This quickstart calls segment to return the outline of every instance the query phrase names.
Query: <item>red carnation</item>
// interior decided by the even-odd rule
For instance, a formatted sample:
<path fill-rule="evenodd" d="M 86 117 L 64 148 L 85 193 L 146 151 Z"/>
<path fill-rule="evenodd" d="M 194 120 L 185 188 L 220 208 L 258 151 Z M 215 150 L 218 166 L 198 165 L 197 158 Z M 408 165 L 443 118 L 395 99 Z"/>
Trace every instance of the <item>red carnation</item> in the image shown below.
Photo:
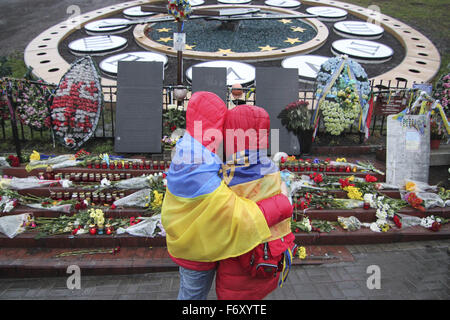
<path fill-rule="evenodd" d="M 323 177 L 322 174 L 320 174 L 318 175 L 314 178 L 314 181 L 317 183 L 319 183 L 323 181 Z"/>
<path fill-rule="evenodd" d="M 366 182 L 376 182 L 377 180 L 377 178 L 373 176 L 372 176 L 369 174 L 368 173 L 365 177 Z"/>
<path fill-rule="evenodd" d="M 396 215 L 394 215 L 393 220 L 395 224 L 399 229 L 400 227 L 401 229 L 402 225 L 400 218 Z"/>
<path fill-rule="evenodd" d="M 441 227 L 441 224 L 436 221 L 435 221 L 430 228 L 430 230 L 434 231 L 435 232 L 439 231 Z"/>

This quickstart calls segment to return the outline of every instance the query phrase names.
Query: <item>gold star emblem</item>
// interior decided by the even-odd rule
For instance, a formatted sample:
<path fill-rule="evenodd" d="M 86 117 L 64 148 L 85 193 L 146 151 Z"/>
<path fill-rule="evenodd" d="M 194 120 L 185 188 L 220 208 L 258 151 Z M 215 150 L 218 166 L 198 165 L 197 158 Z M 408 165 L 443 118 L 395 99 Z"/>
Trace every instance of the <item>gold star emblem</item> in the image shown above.
<path fill-rule="evenodd" d="M 197 45 L 191 45 L 185 44 L 185 49 L 187 50 L 191 50 Z"/>
<path fill-rule="evenodd" d="M 161 38 L 156 41 L 161 41 L 166 43 L 173 40 L 171 37 L 167 37 L 165 38 Z"/>
<path fill-rule="evenodd" d="M 289 19 L 280 19 L 282 20 L 277 20 L 280 22 L 284 24 L 288 24 L 293 22 Z"/>
<path fill-rule="evenodd" d="M 224 54 L 230 53 L 234 53 L 230 50 L 232 49 L 222 49 L 218 48 L 220 49 L 216 52 Z"/>
<path fill-rule="evenodd" d="M 289 38 L 288 36 L 287 40 L 285 40 L 283 41 L 291 44 L 294 44 L 298 42 L 303 42 L 301 41 L 297 38 Z"/>
<path fill-rule="evenodd" d="M 295 32 L 304 32 L 306 29 L 299 27 L 291 27 L 292 31 Z"/>
<path fill-rule="evenodd" d="M 259 46 L 261 47 L 257 47 L 261 50 L 259 51 L 273 51 L 271 50 L 276 49 L 276 47 L 272 47 L 268 45 L 267 45 L 263 47 Z"/>
<path fill-rule="evenodd" d="M 157 29 L 157 31 L 161 33 L 162 32 L 168 32 L 172 29 L 170 28 L 160 28 L 162 29 Z"/>

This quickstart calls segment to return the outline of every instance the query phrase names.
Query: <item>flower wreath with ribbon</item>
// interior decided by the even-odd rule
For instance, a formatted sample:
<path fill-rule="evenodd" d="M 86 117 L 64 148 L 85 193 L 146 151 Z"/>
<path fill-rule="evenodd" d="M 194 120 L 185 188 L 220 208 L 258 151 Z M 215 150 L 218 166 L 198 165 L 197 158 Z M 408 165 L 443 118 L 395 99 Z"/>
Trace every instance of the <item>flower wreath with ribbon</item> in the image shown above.
<path fill-rule="evenodd" d="M 312 121 L 316 131 L 318 126 L 319 114 L 319 110 L 323 117 L 325 128 L 327 132 L 333 135 L 338 135 L 350 127 L 359 115 L 359 130 L 363 129 L 365 118 L 367 116 L 369 95 L 371 91 L 370 82 L 366 73 L 361 65 L 345 56 L 331 58 L 322 64 L 317 76 L 318 90 L 317 89 L 318 106 L 314 112 Z"/>
<path fill-rule="evenodd" d="M 168 4 L 167 6 L 168 10 L 168 14 L 172 15 L 175 19 L 177 21 L 182 21 L 187 20 L 192 13 L 192 8 L 188 0 L 168 0 Z"/>

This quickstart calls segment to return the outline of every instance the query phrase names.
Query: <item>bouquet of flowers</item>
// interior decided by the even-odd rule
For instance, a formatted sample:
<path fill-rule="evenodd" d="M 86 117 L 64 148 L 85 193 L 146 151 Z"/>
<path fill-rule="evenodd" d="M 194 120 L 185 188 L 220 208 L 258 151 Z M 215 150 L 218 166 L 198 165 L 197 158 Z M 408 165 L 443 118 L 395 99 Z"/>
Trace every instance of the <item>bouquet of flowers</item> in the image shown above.
<path fill-rule="evenodd" d="M 440 121 L 438 121 L 438 120 L 434 114 L 434 112 L 432 112 L 432 115 L 430 121 L 430 139 L 433 140 L 442 140 L 444 137 L 444 130 Z"/>
<path fill-rule="evenodd" d="M 441 78 L 436 84 L 433 96 L 435 99 L 440 100 L 441 105 L 443 106 L 447 114 L 450 106 L 450 73 L 449 73 L 445 75 L 441 77 Z"/>
<path fill-rule="evenodd" d="M 286 127 L 290 131 L 297 133 L 300 131 L 310 130 L 314 128 L 311 126 L 312 111 L 308 108 L 309 102 L 302 100 L 298 100 L 287 105 L 280 113 L 278 117 L 281 121 L 282 125 Z"/>
<path fill-rule="evenodd" d="M 51 94 L 47 87 L 44 85 L 40 85 L 32 83 L 26 82 L 14 81 L 11 87 L 13 101 L 16 105 L 16 111 L 21 122 L 38 130 L 50 127 L 50 115 L 49 108 L 47 104 Z"/>
<path fill-rule="evenodd" d="M 167 136 L 170 137 L 173 132 L 177 129 L 185 129 L 186 127 L 186 111 L 182 109 L 178 109 L 177 107 L 173 108 L 169 107 L 168 110 L 164 110 L 162 115 L 163 119 L 163 136 Z"/>
<path fill-rule="evenodd" d="M 6 97 L 2 96 L 0 96 L 0 119 L 7 120 L 10 118 L 10 113 L 6 99 Z"/>

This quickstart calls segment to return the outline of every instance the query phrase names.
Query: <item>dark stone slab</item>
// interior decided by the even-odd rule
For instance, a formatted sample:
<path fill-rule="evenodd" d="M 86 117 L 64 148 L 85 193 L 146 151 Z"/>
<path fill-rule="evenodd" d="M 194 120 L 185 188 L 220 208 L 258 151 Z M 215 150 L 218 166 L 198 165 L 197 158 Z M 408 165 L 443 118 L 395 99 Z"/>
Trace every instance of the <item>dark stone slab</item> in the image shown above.
<path fill-rule="evenodd" d="M 294 134 L 289 132 L 281 123 L 281 119 L 277 119 L 280 112 L 287 104 L 298 100 L 298 69 L 277 68 L 273 67 L 263 68 L 256 68 L 255 84 L 257 88 L 256 97 L 256 105 L 263 108 L 269 113 L 271 124 L 271 131 L 278 130 L 278 139 L 274 139 L 270 138 L 270 152 L 275 153 L 279 151 L 285 152 L 291 155 L 296 155 L 300 154 L 300 148 L 298 140 Z M 278 143 L 278 149 L 277 147 L 276 143 Z"/>
<path fill-rule="evenodd" d="M 192 93 L 200 91 L 207 91 L 215 93 L 218 96 L 225 102 L 227 97 L 227 89 L 226 85 L 227 69 L 225 68 L 213 68 L 209 67 L 205 68 L 201 67 L 192 67 Z"/>
<path fill-rule="evenodd" d="M 162 123 L 162 115 L 163 63 L 157 62 L 120 61 L 118 65 L 116 121 L 115 126 L 115 152 L 136 153 L 142 152 L 149 153 L 161 153 Z"/>

